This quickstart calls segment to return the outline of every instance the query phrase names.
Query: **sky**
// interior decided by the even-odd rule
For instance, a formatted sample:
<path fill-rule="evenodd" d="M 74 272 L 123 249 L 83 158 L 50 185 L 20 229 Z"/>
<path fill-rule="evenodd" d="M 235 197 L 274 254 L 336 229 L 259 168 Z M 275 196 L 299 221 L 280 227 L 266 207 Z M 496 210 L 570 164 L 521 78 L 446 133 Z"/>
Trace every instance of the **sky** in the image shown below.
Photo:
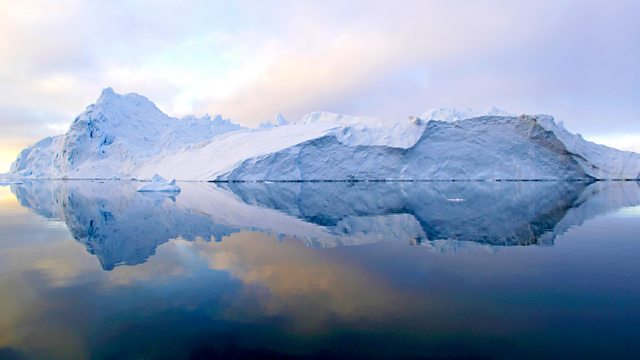
<path fill-rule="evenodd" d="M 103 88 L 111 86 L 119 93 L 135 92 L 144 95 L 170 116 L 217 114 L 251 127 L 280 113 L 293 122 L 312 110 L 396 119 L 418 114 L 435 107 L 472 108 L 480 111 L 495 106 L 516 114 L 552 114 L 572 132 L 581 133 L 585 138 L 620 148 L 640 152 L 640 0 L 587 1 L 497 1 L 360 0 L 344 1 L 156 1 L 0 0 L 0 172 L 7 171 L 20 149 L 43 137 L 64 133 L 75 116 L 96 100 Z"/>

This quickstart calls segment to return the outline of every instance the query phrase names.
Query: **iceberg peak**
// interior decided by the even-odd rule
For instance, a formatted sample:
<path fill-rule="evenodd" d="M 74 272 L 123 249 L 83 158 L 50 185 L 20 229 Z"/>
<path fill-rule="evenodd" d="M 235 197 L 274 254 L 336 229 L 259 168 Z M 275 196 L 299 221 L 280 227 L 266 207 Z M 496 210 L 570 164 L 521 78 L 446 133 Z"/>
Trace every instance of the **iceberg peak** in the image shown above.
<path fill-rule="evenodd" d="M 289 121 L 280 113 L 278 113 L 275 118 L 275 125 L 278 126 L 284 126 L 289 124 Z"/>
<path fill-rule="evenodd" d="M 262 123 L 258 126 L 258 129 L 268 129 L 276 127 L 285 126 L 290 124 L 282 114 L 278 113 L 272 122 L 266 121 Z"/>
<path fill-rule="evenodd" d="M 101 95 L 104 96 L 114 95 L 116 94 L 112 87 L 107 87 L 103 89 Z"/>
<path fill-rule="evenodd" d="M 100 96 L 96 101 L 97 102 L 89 107 L 97 111 L 96 107 L 102 111 L 110 111 L 108 112 L 119 111 L 129 112 L 134 108 L 141 109 L 137 111 L 143 114 L 146 112 L 162 113 L 156 106 L 156 105 L 147 98 L 145 96 L 135 93 L 120 94 L 114 91 L 111 87 L 103 89 Z M 164 113 L 162 116 L 167 117 Z"/>
<path fill-rule="evenodd" d="M 117 94 L 111 87 L 107 87 L 102 90 L 100 95 L 96 102 L 97 103 L 107 103 L 121 96 L 121 95 Z"/>

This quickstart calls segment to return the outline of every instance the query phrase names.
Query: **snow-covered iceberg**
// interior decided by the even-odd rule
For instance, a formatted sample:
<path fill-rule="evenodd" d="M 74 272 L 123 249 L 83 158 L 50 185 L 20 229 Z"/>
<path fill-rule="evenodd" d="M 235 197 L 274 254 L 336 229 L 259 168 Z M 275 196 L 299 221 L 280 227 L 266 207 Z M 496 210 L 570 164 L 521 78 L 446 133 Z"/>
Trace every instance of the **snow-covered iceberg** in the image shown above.
<path fill-rule="evenodd" d="M 282 114 L 278 114 L 273 121 L 274 122 L 266 122 L 262 123 L 257 127 L 260 129 L 270 129 L 270 128 L 288 125 L 290 124 Z"/>
<path fill-rule="evenodd" d="M 67 132 L 63 135 L 46 138 L 23 150 L 12 165 L 10 173 L 13 177 L 22 178 L 114 179 L 135 177 L 137 169 L 143 164 L 150 161 L 159 154 L 186 148 L 225 133 L 239 130 L 243 127 L 224 119 L 219 115 L 212 118 L 207 115 L 199 118 L 190 116 L 178 119 L 167 116 L 145 97 L 135 94 L 118 95 L 110 88 L 106 88 L 96 102 L 75 118 Z M 168 178 L 176 177 L 164 175 Z"/>
<path fill-rule="evenodd" d="M 167 180 L 158 175 L 154 175 L 151 180 L 151 181 L 142 186 L 137 189 L 138 192 L 179 192 L 181 191 L 180 187 L 176 185 L 176 180 L 167 181 Z"/>
<path fill-rule="evenodd" d="M 495 108 L 483 113 L 445 109 L 430 110 L 420 117 L 392 121 L 319 112 L 311 113 L 299 121 L 290 123 L 280 116 L 275 121 L 257 129 L 243 128 L 219 116 L 215 117 L 174 119 L 164 114 L 145 97 L 135 94 L 120 95 L 106 88 L 97 102 L 76 118 L 65 135 L 45 139 L 22 151 L 12 166 L 10 175 L 15 178 L 122 179 L 126 178 L 149 179 L 155 174 L 180 180 L 211 181 L 304 181 L 327 180 L 515 180 L 620 179 L 636 179 L 640 177 L 640 154 L 618 150 L 584 140 L 581 136 L 572 134 L 548 115 L 526 115 L 514 116 Z"/>

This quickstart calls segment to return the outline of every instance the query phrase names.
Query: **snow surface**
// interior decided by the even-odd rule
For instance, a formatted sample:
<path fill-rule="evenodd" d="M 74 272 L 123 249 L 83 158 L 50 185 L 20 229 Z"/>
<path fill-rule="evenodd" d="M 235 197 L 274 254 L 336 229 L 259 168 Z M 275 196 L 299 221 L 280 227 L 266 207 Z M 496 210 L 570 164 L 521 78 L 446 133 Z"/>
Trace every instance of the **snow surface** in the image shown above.
<path fill-rule="evenodd" d="M 180 180 L 213 181 L 373 180 L 532 180 L 601 179 L 637 179 L 640 175 L 640 154 L 622 151 L 589 142 L 569 132 L 549 115 L 514 116 L 496 108 L 480 113 L 470 110 L 436 109 L 425 112 L 422 116 L 392 121 L 319 112 L 310 113 L 297 122 L 289 123 L 279 114 L 272 123 L 253 129 L 243 128 L 219 116 L 198 118 L 190 116 L 178 120 L 167 116 L 145 97 L 135 94 L 119 95 L 109 88 L 103 91 L 99 99 L 76 118 L 66 134 L 45 139 L 22 151 L 10 169 L 12 178 L 149 179 L 155 174 Z"/>
<path fill-rule="evenodd" d="M 168 181 L 160 176 L 158 175 L 154 175 L 150 182 L 140 187 L 137 191 L 142 192 L 179 192 L 182 190 L 176 184 L 175 179 Z"/>
<path fill-rule="evenodd" d="M 470 118 L 486 116 L 515 116 L 511 114 L 504 110 L 494 107 L 482 112 L 479 112 L 469 108 L 465 109 L 458 109 L 442 107 L 428 110 L 421 115 L 420 118 L 428 120 L 453 121 L 463 120 Z"/>

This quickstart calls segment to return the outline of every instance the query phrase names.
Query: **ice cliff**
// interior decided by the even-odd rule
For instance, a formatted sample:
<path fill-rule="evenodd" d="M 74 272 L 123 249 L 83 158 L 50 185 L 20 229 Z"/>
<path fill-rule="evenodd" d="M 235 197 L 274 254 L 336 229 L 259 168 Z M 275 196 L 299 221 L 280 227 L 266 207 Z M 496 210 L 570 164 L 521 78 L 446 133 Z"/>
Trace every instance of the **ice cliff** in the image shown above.
<path fill-rule="evenodd" d="M 155 174 L 180 180 L 219 181 L 400 180 L 556 180 L 579 179 L 636 179 L 640 177 L 640 154 L 621 151 L 587 141 L 580 136 L 571 133 L 549 115 L 515 116 L 494 108 L 484 113 L 475 113 L 470 110 L 433 109 L 420 116 L 396 121 L 340 115 L 324 112 L 310 113 L 298 122 L 290 123 L 280 115 L 273 121 L 254 129 L 244 128 L 220 117 L 188 117 L 177 119 L 167 116 L 145 97 L 135 94 L 119 95 L 109 88 L 104 90 L 99 99 L 75 119 L 66 134 L 42 140 L 21 152 L 10 171 L 13 178 L 54 178 L 99 179 L 128 178 L 149 179 Z"/>

